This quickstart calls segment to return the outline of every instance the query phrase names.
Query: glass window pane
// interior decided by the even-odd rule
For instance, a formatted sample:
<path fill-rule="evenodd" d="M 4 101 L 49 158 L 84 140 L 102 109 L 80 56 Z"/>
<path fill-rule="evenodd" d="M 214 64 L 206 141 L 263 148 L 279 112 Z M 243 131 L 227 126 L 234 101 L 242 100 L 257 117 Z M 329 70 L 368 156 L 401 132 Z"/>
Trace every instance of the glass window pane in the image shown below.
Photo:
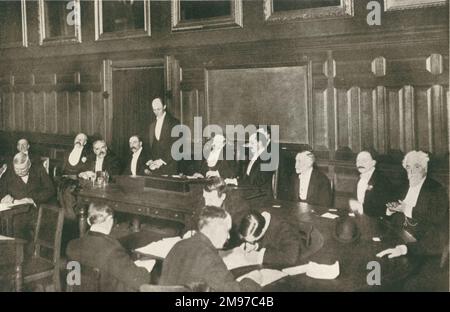
<path fill-rule="evenodd" d="M 285 11 L 305 9 L 318 8 L 323 7 L 334 6 L 338 6 L 341 4 L 341 0 L 273 0 L 273 8 L 274 12 Z"/>
<path fill-rule="evenodd" d="M 225 16 L 231 16 L 231 1 L 180 1 L 180 12 L 181 20 L 193 20 L 198 19 L 218 17 Z"/>
<path fill-rule="evenodd" d="M 21 5 L 21 1 L 0 1 L 0 44 L 4 44 L 22 41 L 22 22 Z"/>
<path fill-rule="evenodd" d="M 145 29 L 144 23 L 145 23 L 144 1 L 126 1 L 122 0 L 118 1 L 107 1 L 103 0 L 102 4 L 103 30 L 104 33 L 120 31 L 124 31 Z"/>
<path fill-rule="evenodd" d="M 71 11 L 66 8 L 68 1 L 50 1 L 46 0 L 44 9 L 45 9 L 46 34 L 46 38 L 61 37 L 73 37 L 75 34 L 75 28 L 73 25 L 69 25 L 67 21 L 67 16 Z"/>

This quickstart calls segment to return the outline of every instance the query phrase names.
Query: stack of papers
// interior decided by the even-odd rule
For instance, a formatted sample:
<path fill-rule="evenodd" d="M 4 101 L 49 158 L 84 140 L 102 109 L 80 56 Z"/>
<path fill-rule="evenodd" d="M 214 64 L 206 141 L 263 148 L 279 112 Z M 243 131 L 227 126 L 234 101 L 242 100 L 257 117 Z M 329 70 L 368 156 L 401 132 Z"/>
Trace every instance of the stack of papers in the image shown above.
<path fill-rule="evenodd" d="M 323 214 L 320 216 L 326 218 L 330 219 L 334 219 L 339 217 L 338 215 L 331 213 L 328 212 Z"/>
<path fill-rule="evenodd" d="M 15 200 L 15 202 L 13 203 L 0 203 L 0 211 L 3 211 L 8 210 L 15 206 L 26 204 L 29 204 L 29 202 L 20 200 Z"/>
<path fill-rule="evenodd" d="M 141 254 L 150 255 L 161 258 L 165 258 L 170 251 L 176 243 L 182 240 L 182 238 L 178 236 L 174 236 L 176 237 L 169 237 L 149 244 L 143 247 L 137 249 L 134 251 L 141 253 Z"/>
<path fill-rule="evenodd" d="M 0 240 L 14 240 L 14 238 L 1 235 L 0 236 Z"/>
<path fill-rule="evenodd" d="M 156 263 L 156 260 L 152 259 L 148 259 L 150 260 L 137 260 L 134 262 L 136 265 L 136 266 L 145 268 L 148 272 L 151 272 Z"/>
<path fill-rule="evenodd" d="M 338 260 L 333 265 L 319 264 L 311 261 L 307 264 L 283 269 L 283 272 L 290 275 L 294 275 L 306 273 L 306 275 L 312 278 L 319 279 L 334 279 L 338 277 L 340 273 L 339 264 Z"/>
<path fill-rule="evenodd" d="M 259 284 L 263 287 L 276 281 L 287 276 L 288 276 L 288 274 L 284 272 L 278 270 L 270 269 L 260 269 L 262 270 L 258 270 L 252 271 L 248 273 L 237 278 L 237 281 L 240 281 L 245 278 L 249 278 L 253 280 L 254 280 L 253 276 L 258 275 L 260 274 L 262 278 L 262 282 L 257 284 Z"/>

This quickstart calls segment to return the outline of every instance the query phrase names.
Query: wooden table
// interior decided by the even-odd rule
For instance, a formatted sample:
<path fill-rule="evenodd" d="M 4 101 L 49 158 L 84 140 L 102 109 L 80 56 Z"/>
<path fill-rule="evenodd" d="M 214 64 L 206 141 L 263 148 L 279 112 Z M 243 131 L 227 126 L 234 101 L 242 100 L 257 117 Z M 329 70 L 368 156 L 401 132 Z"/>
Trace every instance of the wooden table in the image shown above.
<path fill-rule="evenodd" d="M 24 258 L 24 246 L 26 241 L 21 239 L 15 238 L 11 238 L 3 236 L 0 236 L 0 266 L 2 269 L 0 272 L 0 281 L 5 280 L 14 280 L 14 291 L 22 291 L 23 279 L 22 266 Z M 9 267 L 13 267 L 10 272 Z"/>
<path fill-rule="evenodd" d="M 116 211 L 128 213 L 134 216 L 133 221 L 133 232 L 139 231 L 140 225 L 138 216 L 146 216 L 158 219 L 173 221 L 185 224 L 189 221 L 194 211 L 202 202 L 202 186 L 201 181 L 188 181 L 184 179 L 157 177 L 136 177 L 124 176 L 116 178 L 117 183 L 107 185 L 99 188 L 85 182 L 78 194 L 77 193 L 80 213 L 79 217 L 80 233 L 81 235 L 86 232 L 86 208 L 92 201 L 101 202 L 107 204 Z"/>
<path fill-rule="evenodd" d="M 320 264 L 332 264 L 339 260 L 340 274 L 335 280 L 321 280 L 308 277 L 304 274 L 289 276 L 263 288 L 264 291 L 316 291 L 370 291 L 393 290 L 417 267 L 417 263 L 408 256 L 404 256 L 392 259 L 375 257 L 377 253 L 385 249 L 394 247 L 398 240 L 394 233 L 390 233 L 379 227 L 376 220 L 357 217 L 357 224 L 363 227 L 360 239 L 352 243 L 343 243 L 336 240 L 334 234 L 336 221 L 319 216 L 328 211 L 328 207 L 321 207 L 304 204 L 281 201 L 275 201 L 271 203 L 282 207 L 275 208 L 268 205 L 265 210 L 277 215 L 293 223 L 300 222 L 311 222 L 321 233 L 324 238 L 324 245 L 319 251 L 304 261 L 299 261 L 298 265 L 313 261 Z M 380 264 L 381 274 L 381 286 L 367 284 L 367 276 L 370 271 L 367 266 L 370 261 L 376 261 Z M 252 268 L 242 268 L 234 272 L 237 275 L 241 275 Z M 380 237 L 382 241 L 376 242 L 371 239 L 375 236 Z M 347 212 L 335 212 L 330 212 L 342 216 Z"/>
<path fill-rule="evenodd" d="M 14 236 L 14 217 L 17 215 L 21 214 L 28 213 L 32 205 L 28 204 L 25 204 L 21 205 L 13 206 L 11 209 L 5 210 L 0 211 L 0 229 L 1 233 L 7 236 Z"/>

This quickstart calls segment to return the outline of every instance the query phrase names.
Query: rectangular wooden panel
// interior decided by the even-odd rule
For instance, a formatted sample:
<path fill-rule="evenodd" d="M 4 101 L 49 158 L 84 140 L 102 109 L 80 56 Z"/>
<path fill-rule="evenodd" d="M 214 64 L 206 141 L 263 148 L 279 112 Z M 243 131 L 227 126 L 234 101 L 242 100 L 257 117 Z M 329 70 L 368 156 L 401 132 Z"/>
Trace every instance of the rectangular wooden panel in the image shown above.
<path fill-rule="evenodd" d="M 105 116 L 104 103 L 102 95 L 100 92 L 96 92 L 92 94 L 94 95 L 93 107 L 93 122 L 94 120 L 93 127 L 93 134 L 103 136 L 105 135 Z"/>
<path fill-rule="evenodd" d="M 69 133 L 75 133 L 73 134 L 80 132 L 80 118 L 81 120 L 80 111 L 80 92 L 70 92 L 69 95 Z"/>
<path fill-rule="evenodd" d="M 389 113 L 388 117 L 389 127 L 388 132 L 389 130 L 389 149 L 398 151 L 401 150 L 400 139 L 400 134 L 403 130 L 403 120 L 400 115 L 401 113 L 399 105 L 399 94 L 397 89 L 388 89 L 387 94 Z"/>
<path fill-rule="evenodd" d="M 371 89 L 362 89 L 361 92 L 361 133 L 362 149 L 369 149 L 375 147 L 374 137 L 373 116 L 372 101 L 373 94 Z"/>
<path fill-rule="evenodd" d="M 45 109 L 46 127 L 45 132 L 50 133 L 56 133 L 57 131 L 57 93 L 54 91 L 46 94 Z"/>
<path fill-rule="evenodd" d="M 68 119 L 69 114 L 68 103 L 68 92 L 58 92 L 57 95 L 57 132 L 63 134 L 67 134 L 69 133 L 68 128 L 69 124 Z"/>
<path fill-rule="evenodd" d="M 35 131 L 38 132 L 45 132 L 46 127 L 45 123 L 46 119 L 45 117 L 46 113 L 45 106 L 46 94 L 43 92 L 38 92 L 40 93 L 35 93 L 33 109 L 34 111 L 35 127 Z"/>
<path fill-rule="evenodd" d="M 313 103 L 312 107 L 313 123 L 313 143 L 314 149 L 321 150 L 329 150 L 328 127 L 328 115 L 327 94 L 328 90 L 315 90 L 313 93 Z"/>
<path fill-rule="evenodd" d="M 24 109 L 25 115 L 25 130 L 33 132 L 35 130 L 34 109 L 34 92 L 26 92 L 25 95 Z"/>
<path fill-rule="evenodd" d="M 433 147 L 432 144 L 432 128 L 431 130 L 432 115 L 431 98 L 428 97 L 428 93 L 426 88 L 415 88 L 415 109 L 414 114 L 416 118 L 417 122 L 415 126 L 416 131 L 417 144 L 417 148 L 424 151 L 432 152 Z M 409 115 L 409 110 L 405 108 L 405 124 L 407 123 L 406 119 Z M 405 128 L 405 132 L 408 131 L 409 128 Z"/>
<path fill-rule="evenodd" d="M 25 96 L 24 92 L 17 92 L 15 93 L 14 94 L 14 109 L 15 125 L 15 129 L 18 131 L 25 131 L 25 122 L 24 124 L 25 118 L 25 113 L 24 109 L 25 105 L 24 104 L 25 100 Z"/>

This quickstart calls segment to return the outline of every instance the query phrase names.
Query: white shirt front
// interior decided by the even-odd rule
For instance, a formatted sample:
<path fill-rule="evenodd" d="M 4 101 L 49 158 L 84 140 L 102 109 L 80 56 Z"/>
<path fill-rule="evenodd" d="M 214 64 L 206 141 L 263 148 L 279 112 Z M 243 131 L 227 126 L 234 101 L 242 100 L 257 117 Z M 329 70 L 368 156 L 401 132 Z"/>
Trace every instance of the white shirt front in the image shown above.
<path fill-rule="evenodd" d="M 157 118 L 155 128 L 155 136 L 158 141 L 160 140 L 161 130 L 163 125 L 164 119 L 166 115 L 166 112 L 164 112 L 164 114 L 160 117 Z"/>
<path fill-rule="evenodd" d="M 99 171 L 103 171 L 103 164 L 104 158 L 98 158 L 97 156 L 95 166 L 95 172 Z"/>
<path fill-rule="evenodd" d="M 25 175 L 27 176 L 22 176 L 21 178 L 24 183 L 27 184 L 29 179 L 29 175 Z"/>
<path fill-rule="evenodd" d="M 407 204 L 403 213 L 409 218 L 412 218 L 412 211 L 415 206 L 416 206 L 419 195 L 422 187 L 425 180 L 425 178 L 423 178 L 423 180 L 415 186 L 411 187 L 410 186 L 406 196 L 403 201 L 403 202 Z"/>
<path fill-rule="evenodd" d="M 131 169 L 132 175 L 136 175 L 137 167 L 137 161 L 139 157 L 142 150 L 142 146 L 139 150 L 134 153 L 133 154 L 131 162 Z"/>
<path fill-rule="evenodd" d="M 313 168 L 312 167 L 305 172 L 301 174 L 299 174 L 300 186 L 299 187 L 299 196 L 301 200 L 306 200 L 307 198 L 308 191 L 309 185 L 310 180 Z"/>
<path fill-rule="evenodd" d="M 252 168 L 254 164 L 254 163 L 258 158 L 264 151 L 266 149 L 262 149 L 258 151 L 252 158 L 247 168 L 246 172 L 247 176 L 249 176 Z"/>
<path fill-rule="evenodd" d="M 78 163 L 80 159 L 81 154 L 83 150 L 83 147 L 78 147 L 78 145 L 74 147 L 69 156 L 69 158 L 68 160 L 70 165 L 72 166 L 76 166 Z"/>
<path fill-rule="evenodd" d="M 368 186 L 368 184 L 374 171 L 375 171 L 375 168 L 373 168 L 368 171 L 364 173 L 360 174 L 360 178 L 357 185 L 357 197 L 358 201 L 362 204 L 364 204 L 365 196 Z"/>

